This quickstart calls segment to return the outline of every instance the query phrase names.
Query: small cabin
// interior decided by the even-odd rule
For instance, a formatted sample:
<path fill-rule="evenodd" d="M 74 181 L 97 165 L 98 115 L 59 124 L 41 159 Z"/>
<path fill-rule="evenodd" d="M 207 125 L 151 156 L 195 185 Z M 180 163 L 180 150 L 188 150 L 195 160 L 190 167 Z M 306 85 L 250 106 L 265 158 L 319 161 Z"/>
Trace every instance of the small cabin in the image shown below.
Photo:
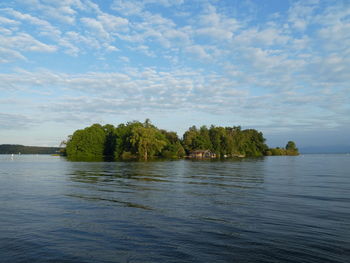
<path fill-rule="evenodd" d="M 211 152 L 212 151 L 206 150 L 196 150 L 191 152 L 189 157 L 192 158 L 202 159 L 203 158 L 216 158 L 216 154 Z"/>

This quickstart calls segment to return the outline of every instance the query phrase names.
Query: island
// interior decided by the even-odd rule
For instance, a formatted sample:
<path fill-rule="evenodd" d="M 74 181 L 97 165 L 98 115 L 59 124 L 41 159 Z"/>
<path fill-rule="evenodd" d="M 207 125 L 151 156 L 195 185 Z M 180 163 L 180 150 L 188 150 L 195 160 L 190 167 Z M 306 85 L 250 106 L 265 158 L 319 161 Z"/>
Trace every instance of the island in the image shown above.
<path fill-rule="evenodd" d="M 231 158 L 254 157 L 277 155 L 299 155 L 298 150 L 294 142 L 291 141 L 287 143 L 286 148 L 269 148 L 266 144 L 262 133 L 254 129 L 243 129 L 239 126 L 227 127 L 220 127 L 212 125 L 208 128 L 206 125 L 199 128 L 195 126 L 190 127 L 183 135 L 180 140 L 176 132 L 168 131 L 158 128 L 151 123 L 147 118 L 143 123 L 138 121 L 127 122 L 126 124 L 120 124 L 116 127 L 110 124 L 105 125 L 95 124 L 85 128 L 77 130 L 64 141 L 60 144 L 64 146 L 63 154 L 72 159 L 102 159 L 106 158 L 114 160 L 123 160 L 138 159 L 145 160 L 157 158 L 169 158 L 173 159 L 186 158 Z"/>

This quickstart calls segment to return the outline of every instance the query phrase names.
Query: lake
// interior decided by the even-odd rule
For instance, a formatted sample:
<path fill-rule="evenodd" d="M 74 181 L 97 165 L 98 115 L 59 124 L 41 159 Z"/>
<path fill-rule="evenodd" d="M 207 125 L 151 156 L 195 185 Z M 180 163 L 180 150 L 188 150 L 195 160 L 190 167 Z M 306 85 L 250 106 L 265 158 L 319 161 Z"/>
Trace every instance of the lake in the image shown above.
<path fill-rule="evenodd" d="M 224 262 L 350 262 L 350 155 L 311 155 L 271 157 L 252 159 L 217 161 L 193 161 L 189 160 L 146 162 L 69 162 L 64 157 L 25 155 L 0 155 L 0 262 Z"/>

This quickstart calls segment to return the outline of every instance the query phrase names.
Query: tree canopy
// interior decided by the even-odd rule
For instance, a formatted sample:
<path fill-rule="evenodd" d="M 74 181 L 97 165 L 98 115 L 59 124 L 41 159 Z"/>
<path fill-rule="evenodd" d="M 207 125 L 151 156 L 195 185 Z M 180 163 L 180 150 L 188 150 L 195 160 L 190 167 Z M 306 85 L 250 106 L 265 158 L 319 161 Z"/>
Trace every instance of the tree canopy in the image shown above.
<path fill-rule="evenodd" d="M 275 148 L 271 148 L 268 150 L 267 155 L 287 155 L 294 156 L 299 155 L 299 152 L 294 141 L 288 141 L 288 142 L 285 148 L 281 148 L 279 147 Z"/>
<path fill-rule="evenodd" d="M 217 127 L 212 125 L 210 128 L 203 126 L 198 129 L 194 125 L 184 134 L 182 142 L 187 154 L 194 150 L 203 149 L 201 150 L 208 149 L 214 153 L 219 157 L 230 156 L 230 157 L 241 156 L 263 156 L 268 148 L 265 143 L 265 139 L 261 133 L 253 129 L 243 130 L 239 127 Z"/>
<path fill-rule="evenodd" d="M 78 130 L 74 132 L 70 139 L 66 144 L 66 155 L 75 158 L 100 158 L 104 156 L 106 151 L 105 146 L 107 134 L 105 129 L 99 124 L 93 124 L 93 125 L 82 130 Z"/>
<path fill-rule="evenodd" d="M 73 158 L 101 158 L 106 157 L 116 159 L 140 159 L 147 160 L 155 157 L 174 158 L 180 158 L 190 155 L 191 152 L 198 150 L 208 150 L 215 154 L 218 158 L 229 157 L 255 157 L 267 155 L 298 155 L 298 150 L 294 142 L 290 141 L 287 144 L 285 149 L 280 150 L 276 148 L 269 149 L 265 143 L 265 139 L 262 133 L 254 129 L 250 129 L 242 130 L 240 126 L 226 127 L 208 126 L 202 126 L 198 128 L 195 126 L 190 127 L 183 135 L 181 140 L 175 132 L 163 130 L 156 127 L 147 119 L 144 123 L 137 121 L 129 122 L 125 124 L 120 124 L 116 127 L 110 124 L 105 125 L 95 124 L 82 130 L 78 130 L 65 141 L 66 147 L 66 156 Z"/>

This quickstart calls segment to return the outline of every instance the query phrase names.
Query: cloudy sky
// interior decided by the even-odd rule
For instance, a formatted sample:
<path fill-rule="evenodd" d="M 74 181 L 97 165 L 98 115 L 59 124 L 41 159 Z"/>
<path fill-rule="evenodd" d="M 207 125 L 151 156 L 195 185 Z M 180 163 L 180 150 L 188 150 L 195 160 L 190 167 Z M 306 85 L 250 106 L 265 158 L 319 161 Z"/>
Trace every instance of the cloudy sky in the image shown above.
<path fill-rule="evenodd" d="M 262 131 L 271 146 L 284 146 L 288 139 L 296 140 L 298 146 L 337 145 L 349 144 L 350 124 L 350 1 L 318 0 L 305 1 L 255 0 L 25 0 L 7 0 L 0 2 L 0 144 L 9 143 L 56 146 L 75 130 L 96 123 L 110 123 L 115 125 L 124 122 L 149 118 L 157 127 L 176 131 L 181 135 L 191 125 L 210 125 L 233 126 L 240 125 L 244 128 L 255 128 Z"/>

